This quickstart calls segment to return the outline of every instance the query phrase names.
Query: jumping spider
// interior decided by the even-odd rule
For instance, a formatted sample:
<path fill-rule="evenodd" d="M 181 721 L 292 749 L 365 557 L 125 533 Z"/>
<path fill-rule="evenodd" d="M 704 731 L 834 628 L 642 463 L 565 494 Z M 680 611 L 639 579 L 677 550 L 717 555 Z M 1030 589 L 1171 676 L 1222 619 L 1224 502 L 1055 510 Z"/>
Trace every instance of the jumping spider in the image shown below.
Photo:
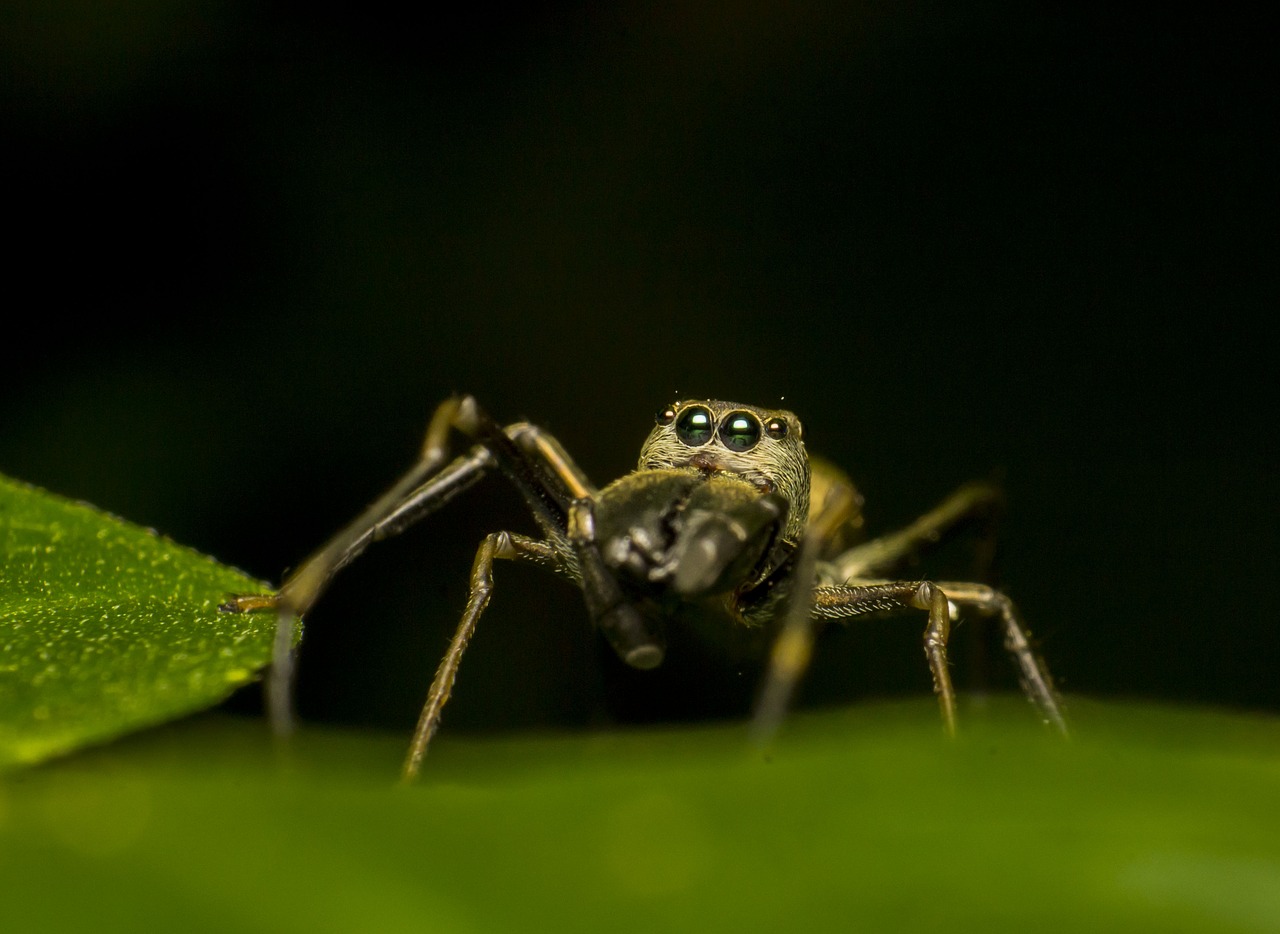
<path fill-rule="evenodd" d="M 230 612 L 277 611 L 278 629 L 268 690 L 272 719 L 279 730 L 289 726 L 292 637 L 296 620 L 310 609 L 335 574 L 374 541 L 394 535 L 438 508 L 494 470 L 504 475 L 521 493 L 545 537 L 539 539 L 504 531 L 487 535 L 474 557 L 467 608 L 434 678 L 404 766 L 405 779 L 416 777 L 453 686 L 461 657 L 491 596 L 494 559 L 525 561 L 542 566 L 581 588 L 589 615 L 623 661 L 638 669 L 653 669 L 664 660 L 662 618 L 673 603 L 716 603 L 737 625 L 778 625 L 756 719 L 758 736 L 774 731 L 811 656 L 814 621 L 905 609 L 927 610 L 924 645 L 946 732 L 955 731 L 955 698 L 945 653 L 954 606 L 966 606 L 999 616 L 1024 689 L 1046 722 L 1065 733 L 1064 720 L 1046 667 L 1033 651 L 1011 600 L 984 584 L 894 579 L 891 575 L 904 561 L 965 520 L 990 508 L 999 493 L 983 483 L 964 486 L 903 531 L 844 548 L 847 533 L 861 524 L 861 497 L 841 470 L 806 455 L 801 424 L 792 412 L 710 400 L 684 400 L 664 407 L 642 448 L 636 470 L 597 490 L 552 436 L 528 422 L 501 427 L 469 396 L 441 403 L 432 418 L 420 460 L 394 486 L 289 577 L 277 595 L 237 595 L 221 608 Z M 448 435 L 455 430 L 472 441 L 470 451 L 449 461 Z"/>

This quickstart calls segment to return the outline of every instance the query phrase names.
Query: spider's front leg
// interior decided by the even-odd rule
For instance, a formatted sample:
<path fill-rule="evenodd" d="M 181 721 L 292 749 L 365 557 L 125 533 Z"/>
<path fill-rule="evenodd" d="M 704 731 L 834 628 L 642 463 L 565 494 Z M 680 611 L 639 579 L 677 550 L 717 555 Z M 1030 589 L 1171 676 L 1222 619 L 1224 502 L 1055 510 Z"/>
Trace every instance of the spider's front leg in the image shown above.
<path fill-rule="evenodd" d="M 337 572 L 361 554 L 371 542 L 392 536 L 440 507 L 494 469 L 499 469 L 518 487 L 542 529 L 551 537 L 562 536 L 566 505 L 579 491 L 592 489 L 585 477 L 554 439 L 529 424 L 520 424 L 504 430 L 469 396 L 447 399 L 433 413 L 419 459 L 395 484 L 287 577 L 278 595 L 235 595 L 220 608 L 230 612 L 277 611 L 277 628 L 267 689 L 269 717 L 277 734 L 292 730 L 293 639 L 297 620 L 314 605 Z M 475 442 L 472 450 L 448 464 L 450 432 L 457 431 Z"/>
<path fill-rule="evenodd" d="M 361 553 L 378 535 L 378 529 L 386 519 L 411 501 L 421 500 L 420 488 L 440 471 L 448 456 L 447 440 L 450 429 L 458 426 L 470 412 L 464 408 L 469 399 L 451 398 L 438 406 L 430 423 L 419 459 L 395 484 L 334 536 L 287 578 L 276 595 L 234 595 L 219 608 L 228 612 L 252 612 L 274 608 L 277 614 L 277 625 L 266 692 L 269 718 L 275 733 L 284 735 L 292 731 L 293 640 L 298 619 L 310 609 L 338 571 Z M 448 472 L 453 483 L 435 487 L 433 499 L 443 502 L 452 487 L 480 477 L 487 465 L 481 456 Z"/>
<path fill-rule="evenodd" d="M 444 705 L 449 699 L 462 657 L 473 635 L 478 621 L 490 601 L 493 586 L 492 569 L 494 559 L 521 560 L 562 571 L 555 549 L 550 544 L 512 533 L 500 532 L 488 535 L 478 548 L 471 572 L 469 596 L 465 610 L 445 655 L 438 666 L 416 728 L 402 771 L 402 779 L 407 782 L 416 779 L 429 744 L 438 729 Z"/>

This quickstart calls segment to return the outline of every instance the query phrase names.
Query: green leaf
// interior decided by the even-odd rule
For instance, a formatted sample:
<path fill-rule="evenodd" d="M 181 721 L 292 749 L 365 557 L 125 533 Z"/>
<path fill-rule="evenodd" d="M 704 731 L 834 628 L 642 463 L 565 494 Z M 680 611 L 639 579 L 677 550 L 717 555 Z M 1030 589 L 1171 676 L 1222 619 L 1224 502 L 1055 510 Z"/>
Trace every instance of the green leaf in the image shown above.
<path fill-rule="evenodd" d="M 221 614 L 216 607 L 228 592 L 262 592 L 264 585 L 150 531 L 18 482 L 0 476 L 0 768 L 30 763 L 209 707 L 248 681 L 270 660 L 274 616 Z"/>
<path fill-rule="evenodd" d="M 1066 742 L 1041 729 L 1025 702 L 1002 699 L 962 708 L 960 738 L 944 741 L 932 699 L 796 715 L 766 762 L 748 752 L 745 724 L 484 740 L 440 734 L 418 787 L 394 787 L 407 736 L 309 729 L 281 749 L 260 722 L 213 716 L 172 726 L 0 779 L 0 879 L 4 879 L 6 927 L 26 932 L 149 930 L 599 932 L 802 930 L 1271 932 L 1280 916 L 1280 721 L 1273 717 L 1075 700 L 1068 709 L 1075 736 Z M 9 481 L 0 481 L 0 662 L 0 753 L 9 764 L 32 761 L 209 705 L 268 661 L 273 617 L 218 614 L 222 593 L 261 586 L 148 532 Z"/>
<path fill-rule="evenodd" d="M 1041 729 L 1025 701 L 999 698 L 984 708 L 962 707 L 961 736 L 944 740 L 932 698 L 798 715 L 789 721 L 768 762 L 748 752 L 745 724 L 482 739 L 441 732 L 417 787 L 394 785 L 408 736 L 306 729 L 282 752 L 259 723 L 218 716 L 187 721 L 0 781 L 0 879 L 4 879 L 6 928 L 17 931 L 530 932 L 894 931 L 999 932 L 1274 932 L 1280 913 L 1280 720 L 1220 712 L 1074 701 L 1069 742 Z"/>

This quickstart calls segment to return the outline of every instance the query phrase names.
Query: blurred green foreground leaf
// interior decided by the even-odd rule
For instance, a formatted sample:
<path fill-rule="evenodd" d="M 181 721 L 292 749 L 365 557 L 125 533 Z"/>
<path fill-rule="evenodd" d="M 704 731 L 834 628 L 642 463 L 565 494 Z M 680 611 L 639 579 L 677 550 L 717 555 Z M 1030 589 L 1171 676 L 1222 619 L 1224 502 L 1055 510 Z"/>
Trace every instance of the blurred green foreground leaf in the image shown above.
<path fill-rule="evenodd" d="M 0 768 L 40 760 L 211 706 L 254 677 L 270 658 L 274 616 L 220 614 L 215 607 L 227 592 L 261 592 L 262 584 L 145 529 L 18 482 L 0 476 Z"/>
<path fill-rule="evenodd" d="M 511 932 L 752 932 L 757 931 L 984 932 L 1273 932 L 1280 928 L 1280 720 L 1235 714 L 1076 701 L 1070 707 L 1077 736 L 1065 742 L 1041 729 L 1023 700 L 1001 700 L 982 710 L 965 707 L 958 741 L 943 740 L 932 698 L 795 716 L 768 762 L 748 753 L 744 724 L 483 739 L 441 733 L 418 786 L 394 785 L 407 736 L 305 728 L 286 749 L 274 747 L 261 722 L 216 715 L 172 725 L 0 780 L 0 877 L 6 931 Z"/>

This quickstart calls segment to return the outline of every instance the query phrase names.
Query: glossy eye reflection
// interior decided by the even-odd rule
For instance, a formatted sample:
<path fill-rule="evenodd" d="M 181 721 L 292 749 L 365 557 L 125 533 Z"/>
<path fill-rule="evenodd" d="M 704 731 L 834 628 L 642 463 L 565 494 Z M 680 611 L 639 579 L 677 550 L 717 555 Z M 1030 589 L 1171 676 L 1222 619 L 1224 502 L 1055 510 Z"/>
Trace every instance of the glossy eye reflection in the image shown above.
<path fill-rule="evenodd" d="M 746 451 L 756 446 L 760 439 L 762 428 L 757 418 L 750 413 L 740 411 L 727 414 L 720 425 L 719 436 L 722 443 L 730 450 L 740 452 Z"/>
<path fill-rule="evenodd" d="M 711 438 L 714 432 L 714 422 L 711 412 L 703 406 L 691 406 L 680 413 L 676 423 L 676 433 L 679 440 L 687 446 L 696 447 L 707 443 Z"/>

